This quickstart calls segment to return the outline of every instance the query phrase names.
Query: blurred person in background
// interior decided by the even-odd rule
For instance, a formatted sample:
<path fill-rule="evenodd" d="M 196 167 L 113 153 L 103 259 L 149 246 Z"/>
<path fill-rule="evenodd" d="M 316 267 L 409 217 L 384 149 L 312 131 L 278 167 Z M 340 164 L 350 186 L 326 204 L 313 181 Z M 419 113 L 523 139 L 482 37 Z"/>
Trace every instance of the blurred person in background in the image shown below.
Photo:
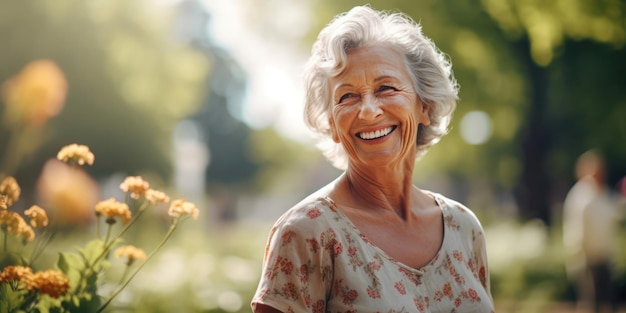
<path fill-rule="evenodd" d="M 584 153 L 578 158 L 575 169 L 577 181 L 567 194 L 563 206 L 563 239 L 567 255 L 566 268 L 569 280 L 577 287 L 577 308 L 581 311 L 602 312 L 606 309 L 613 313 L 616 309 L 616 303 L 612 297 L 612 263 L 614 255 L 618 223 L 621 215 L 616 197 L 611 192 L 605 181 L 605 165 L 603 159 L 597 152 L 591 150 Z"/>
<path fill-rule="evenodd" d="M 251 305 L 256 312 L 494 312 L 494 306 L 491 298 L 484 233 L 479 220 L 467 207 L 438 193 L 420 189 L 412 181 L 415 162 L 445 134 L 457 101 L 458 89 L 449 62 L 429 38 L 423 35 L 421 26 L 403 14 L 376 11 L 368 6 L 360 6 L 337 16 L 319 34 L 305 71 L 306 87 L 305 119 L 308 125 L 326 139 L 325 154 L 334 165 L 344 171 L 338 178 L 287 211 L 271 229 L 264 258 L 262 276 Z"/>

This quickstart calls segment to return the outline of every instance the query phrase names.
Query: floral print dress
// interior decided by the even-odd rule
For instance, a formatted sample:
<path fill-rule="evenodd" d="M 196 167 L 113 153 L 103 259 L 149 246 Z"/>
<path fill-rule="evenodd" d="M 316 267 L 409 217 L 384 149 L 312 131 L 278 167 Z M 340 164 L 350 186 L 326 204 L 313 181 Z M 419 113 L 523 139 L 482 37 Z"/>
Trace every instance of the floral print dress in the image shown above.
<path fill-rule="evenodd" d="M 442 246 L 433 259 L 424 267 L 416 269 L 395 260 L 368 240 L 336 206 L 330 198 L 321 198 L 290 209 L 277 221 L 270 233 L 263 264 L 263 273 L 252 303 L 262 303 L 284 312 L 372 312 L 389 313 L 412 312 L 474 312 L 485 313 L 494 312 L 490 291 L 483 229 L 475 215 L 462 204 L 433 193 L 436 200 L 443 213 L 444 235 Z"/>

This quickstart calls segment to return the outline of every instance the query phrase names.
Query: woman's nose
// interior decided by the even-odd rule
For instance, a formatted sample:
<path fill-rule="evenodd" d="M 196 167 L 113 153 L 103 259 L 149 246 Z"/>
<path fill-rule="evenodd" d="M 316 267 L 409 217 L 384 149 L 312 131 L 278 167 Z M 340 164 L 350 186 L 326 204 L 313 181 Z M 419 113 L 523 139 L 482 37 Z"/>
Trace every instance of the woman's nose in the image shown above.
<path fill-rule="evenodd" d="M 364 96 L 361 104 L 359 113 L 358 118 L 366 120 L 370 120 L 374 119 L 379 116 L 383 113 L 382 109 L 381 109 L 379 101 L 372 96 L 368 95 Z"/>

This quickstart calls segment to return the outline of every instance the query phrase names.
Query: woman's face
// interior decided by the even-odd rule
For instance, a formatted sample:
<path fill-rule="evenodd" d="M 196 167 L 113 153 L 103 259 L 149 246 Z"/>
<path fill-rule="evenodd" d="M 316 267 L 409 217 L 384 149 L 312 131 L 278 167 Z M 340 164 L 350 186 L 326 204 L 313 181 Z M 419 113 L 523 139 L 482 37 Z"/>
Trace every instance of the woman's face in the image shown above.
<path fill-rule="evenodd" d="M 341 74 L 330 79 L 330 88 L 333 103 L 331 113 L 330 122 L 333 140 L 343 145 L 351 164 L 360 163 L 367 165 L 387 165 L 394 161 L 401 161 L 407 158 L 415 158 L 418 124 L 429 125 L 428 113 L 416 94 L 402 54 L 388 45 L 371 45 L 352 50 L 348 55 L 347 66 Z"/>

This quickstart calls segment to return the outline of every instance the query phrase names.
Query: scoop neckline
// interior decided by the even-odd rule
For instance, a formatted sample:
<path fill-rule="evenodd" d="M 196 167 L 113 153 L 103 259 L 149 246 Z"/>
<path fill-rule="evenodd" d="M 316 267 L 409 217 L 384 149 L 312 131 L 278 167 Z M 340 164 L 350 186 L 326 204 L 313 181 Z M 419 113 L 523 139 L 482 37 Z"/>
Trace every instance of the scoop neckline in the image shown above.
<path fill-rule="evenodd" d="M 372 248 L 381 256 L 393 264 L 417 274 L 422 275 L 430 271 L 431 268 L 437 268 L 439 263 L 444 259 L 442 256 L 444 252 L 444 248 L 449 240 L 449 232 L 446 228 L 445 220 L 449 213 L 444 201 L 441 198 L 439 194 L 430 191 L 422 190 L 433 196 L 438 206 L 442 213 L 442 217 L 441 221 L 443 229 L 443 239 L 439 248 L 433 257 L 423 266 L 419 268 L 412 267 L 392 257 L 386 252 L 375 244 L 357 228 L 355 224 L 338 208 L 334 200 L 328 196 L 320 197 L 319 199 L 327 203 L 330 209 L 342 219 L 358 236 L 361 241 Z"/>

